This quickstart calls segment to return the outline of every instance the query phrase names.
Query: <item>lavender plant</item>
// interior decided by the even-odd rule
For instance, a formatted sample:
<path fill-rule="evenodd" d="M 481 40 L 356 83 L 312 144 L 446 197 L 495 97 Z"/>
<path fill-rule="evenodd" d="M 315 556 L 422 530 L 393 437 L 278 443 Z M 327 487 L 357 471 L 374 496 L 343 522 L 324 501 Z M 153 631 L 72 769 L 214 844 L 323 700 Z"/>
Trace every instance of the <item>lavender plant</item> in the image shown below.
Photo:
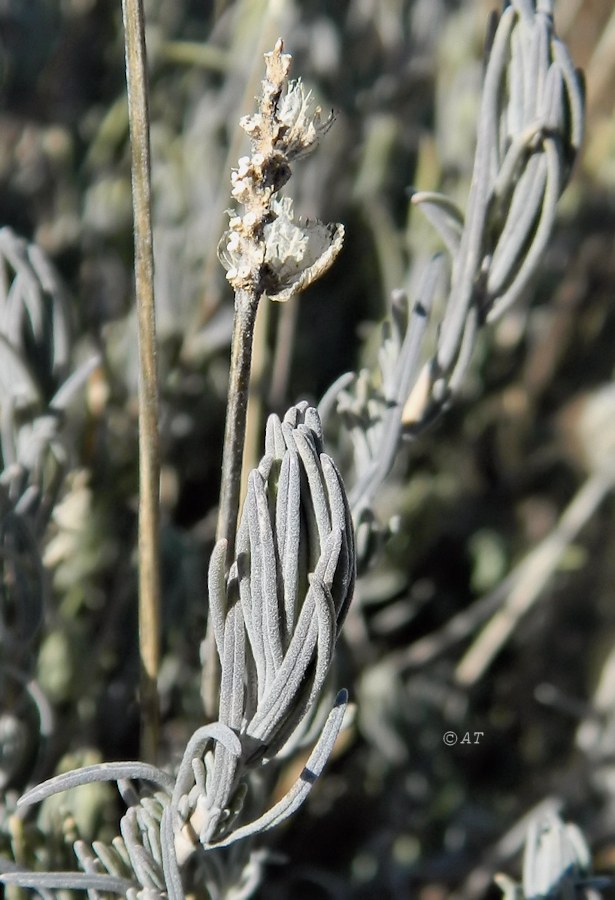
<path fill-rule="evenodd" d="M 244 867 L 255 864 L 249 852 L 220 860 L 221 849 L 279 824 L 299 808 L 321 772 L 341 727 L 348 696 L 341 691 L 324 720 L 318 709 L 328 679 L 334 647 L 353 592 L 355 573 L 353 528 L 343 483 L 332 459 L 323 452 L 321 426 L 317 412 L 305 403 L 289 410 L 283 421 L 272 416 L 267 427 L 265 455 L 251 475 L 239 524 L 236 529 L 243 422 L 242 396 L 247 388 L 251 335 L 256 305 L 265 291 L 283 300 L 326 269 L 341 244 L 342 229 L 292 223 L 289 202 L 275 202 L 273 196 L 290 176 L 289 162 L 314 146 L 318 132 L 318 112 L 310 112 L 309 99 L 300 83 L 286 84 L 290 60 L 279 43 L 269 56 L 259 115 L 242 123 L 254 140 L 254 156 L 241 161 L 233 179 L 235 196 L 245 204 L 246 214 L 232 219 L 224 257 L 236 292 L 236 321 L 232 366 L 219 540 L 212 554 L 209 575 L 209 613 L 220 669 L 218 721 L 200 727 L 189 739 L 175 778 L 144 762 L 102 764 L 55 777 L 24 795 L 22 805 L 38 802 L 53 794 L 95 781 L 115 780 L 128 807 L 113 844 L 75 842 L 75 855 L 84 874 L 7 873 L 5 882 L 42 889 L 67 888 L 120 893 L 132 898 L 142 891 L 179 898 L 185 896 L 188 871 L 202 878 L 210 896 L 240 896 Z M 319 735 L 299 778 L 282 799 L 263 812 L 264 795 L 253 787 L 255 774 L 271 786 L 275 776 L 276 760 L 312 742 Z M 138 780 L 150 783 L 158 790 L 138 796 L 128 782 Z"/>
<path fill-rule="evenodd" d="M 2 548 L 2 590 L 0 594 L 0 653 L 1 713 L 0 783 L 4 789 L 19 772 L 21 778 L 30 777 L 42 760 L 44 744 L 52 729 L 51 707 L 33 675 L 33 650 L 41 628 L 49 588 L 41 557 L 41 543 L 70 461 L 70 447 L 62 427 L 65 410 L 98 361 L 95 356 L 72 372 L 68 307 L 63 285 L 40 247 L 22 240 L 8 228 L 0 229 L 0 448 L 2 467 L 0 475 L 0 544 Z"/>
<path fill-rule="evenodd" d="M 224 572 L 225 544 L 222 540 L 212 554 L 209 578 L 210 603 L 222 673 L 219 721 L 199 728 L 189 740 L 175 779 L 144 763 L 109 763 L 58 776 L 27 793 L 20 802 L 31 805 L 54 793 L 96 780 L 116 780 L 129 807 L 121 822 L 121 836 L 110 847 L 95 842 L 91 849 L 79 841 L 74 850 L 84 875 L 10 874 L 4 880 L 26 887 L 102 890 L 130 895 L 146 888 L 162 896 L 185 896 L 180 870 L 197 853 L 197 868 L 211 896 L 224 896 L 223 885 L 242 881 L 242 868 L 255 860 L 239 856 L 239 871 L 225 872 L 219 849 L 274 827 L 298 809 L 323 768 L 341 726 L 346 702 L 345 692 L 339 694 L 298 780 L 278 803 L 246 823 L 246 811 L 257 808 L 260 791 L 252 786 L 250 774 L 270 782 L 278 753 L 289 753 L 314 739 L 314 729 L 309 727 L 329 671 L 334 647 L 354 584 L 354 559 L 351 524 L 341 480 L 331 459 L 321 451 L 320 425 L 315 411 L 306 405 L 290 410 L 282 423 L 273 416 L 269 423 L 265 457 L 253 473 L 238 531 L 237 554 L 227 579 Z M 139 797 L 126 781 L 150 781 L 158 790 Z M 228 857 L 237 867 L 237 857 Z"/>
<path fill-rule="evenodd" d="M 591 854 L 582 833 L 574 824 L 565 824 L 557 814 L 552 814 L 532 823 L 529 829 L 524 852 L 522 885 L 518 885 L 506 876 L 500 875 L 496 879 L 504 894 L 504 900 L 524 900 L 535 897 L 565 898 L 572 896 L 593 900 L 600 897 L 600 890 L 608 885 L 608 879 L 594 878 L 591 874 Z"/>
<path fill-rule="evenodd" d="M 429 262 L 412 309 L 403 294 L 394 295 L 391 321 L 384 327 L 379 373 L 364 371 L 356 378 L 344 375 L 323 400 L 328 413 L 338 392 L 337 408 L 354 444 L 355 484 L 351 492 L 351 507 L 358 522 L 392 468 L 401 436 L 413 439 L 452 403 L 466 375 L 481 327 L 496 322 L 522 294 L 538 266 L 554 222 L 557 201 L 565 187 L 583 137 L 584 111 L 583 86 L 566 49 L 553 28 L 553 3 L 510 3 L 497 22 L 487 54 L 472 181 L 465 214 L 446 196 L 416 191 L 411 201 L 422 210 L 439 233 L 451 262 L 445 298 L 428 333 L 428 321 L 435 299 L 443 289 L 444 261 L 437 256 Z"/>
<path fill-rule="evenodd" d="M 305 404 L 290 411 L 282 422 L 273 416 L 269 422 L 265 454 L 258 469 L 253 471 L 238 531 L 236 559 L 225 576 L 225 541 L 219 542 L 212 555 L 209 578 L 210 606 L 222 672 L 219 721 L 196 730 L 188 743 L 175 779 L 155 767 L 139 762 L 102 764 L 56 777 L 23 795 L 22 804 L 39 802 L 52 794 L 94 781 L 116 780 L 128 809 L 121 822 L 121 835 L 112 845 L 75 843 L 75 855 L 85 874 L 8 873 L 5 882 L 42 889 L 63 888 L 109 891 L 135 897 L 140 890 L 155 891 L 157 896 L 185 897 L 181 870 L 196 852 L 197 870 L 212 897 L 225 896 L 224 886 L 242 882 L 244 867 L 256 864 L 251 855 L 227 858 L 236 868 L 230 873 L 219 858 L 209 861 L 208 854 L 276 826 L 300 807 L 327 760 L 341 726 L 346 703 L 346 692 L 340 692 L 322 727 L 300 777 L 279 802 L 245 823 L 245 811 L 258 807 L 250 777 L 256 773 L 268 783 L 279 752 L 287 754 L 313 740 L 315 709 L 330 671 L 333 649 L 353 590 L 354 556 L 351 521 L 342 483 L 332 460 L 322 452 L 320 424 L 316 412 Z M 128 782 L 138 780 L 152 783 L 158 790 L 138 796 Z"/>

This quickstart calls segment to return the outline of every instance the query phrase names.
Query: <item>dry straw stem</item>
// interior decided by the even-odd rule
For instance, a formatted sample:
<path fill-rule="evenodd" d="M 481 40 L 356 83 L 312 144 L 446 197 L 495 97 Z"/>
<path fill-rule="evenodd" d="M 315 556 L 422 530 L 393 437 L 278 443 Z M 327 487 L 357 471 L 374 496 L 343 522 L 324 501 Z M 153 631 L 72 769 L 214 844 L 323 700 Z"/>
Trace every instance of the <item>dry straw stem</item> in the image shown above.
<path fill-rule="evenodd" d="M 139 366 L 139 643 L 141 666 L 141 734 L 142 754 L 145 760 L 155 760 L 158 739 L 159 707 L 157 688 L 160 654 L 159 508 L 159 472 L 158 399 L 151 207 L 149 127 L 144 14 L 142 0 L 123 0 L 129 119 L 132 156 L 132 184 L 135 244 L 135 279 L 138 327 Z"/>
<path fill-rule="evenodd" d="M 458 683 L 468 686 L 477 682 L 484 674 L 514 631 L 520 620 L 540 597 L 546 585 L 555 572 L 566 550 L 593 515 L 613 486 L 613 478 L 603 472 L 597 472 L 588 477 L 562 515 L 556 528 L 523 560 L 515 574 L 514 583 L 503 607 L 490 620 L 480 633 L 457 667 L 454 677 Z"/>

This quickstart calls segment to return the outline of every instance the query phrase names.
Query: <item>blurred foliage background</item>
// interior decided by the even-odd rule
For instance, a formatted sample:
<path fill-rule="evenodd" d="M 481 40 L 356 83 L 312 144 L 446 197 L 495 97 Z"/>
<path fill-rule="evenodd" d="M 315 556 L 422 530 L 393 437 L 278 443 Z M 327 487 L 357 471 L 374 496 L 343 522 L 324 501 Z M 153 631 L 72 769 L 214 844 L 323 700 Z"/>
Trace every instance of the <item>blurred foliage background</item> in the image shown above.
<path fill-rule="evenodd" d="M 550 575 L 547 586 L 480 677 L 461 677 L 459 662 L 477 635 L 479 615 L 457 639 L 441 641 L 446 624 L 495 590 L 526 554 L 548 536 L 589 471 L 615 456 L 615 329 L 613 236 L 615 220 L 615 14 L 606 0 L 563 0 L 555 5 L 557 27 L 587 79 L 588 121 L 585 151 L 562 203 L 559 224 L 532 292 L 482 342 L 458 405 L 423 439 L 406 447 L 378 507 L 383 520 L 398 519 L 377 566 L 362 578 L 340 661 L 340 679 L 358 705 L 356 724 L 306 809 L 273 839 L 262 898 L 483 898 L 500 896 L 491 879 L 496 870 L 518 875 L 523 816 L 546 799 L 585 830 L 600 871 L 615 868 L 615 675 L 615 538 L 613 498 L 608 497 Z M 300 214 L 346 224 L 345 249 L 332 271 L 291 306 L 269 304 L 260 324 L 256 409 L 261 416 L 304 397 L 317 401 L 338 374 L 373 362 L 392 289 L 414 290 L 421 267 L 439 242 L 409 199 L 411 187 L 443 190 L 463 206 L 471 171 L 485 32 L 492 3 L 481 0 L 150 0 L 146 4 L 150 66 L 156 273 L 161 387 L 164 655 L 161 683 L 166 759 L 173 759 L 201 718 L 199 645 L 206 623 L 206 565 L 214 534 L 233 300 L 215 251 L 227 220 L 230 169 L 244 150 L 237 120 L 254 107 L 264 54 L 281 34 L 299 75 L 336 119 L 317 154 L 297 165 L 291 188 Z M 137 468 L 136 333 L 133 309 L 130 169 L 120 4 L 114 0 L 4 0 L 0 5 L 0 220 L 48 253 L 68 288 L 74 360 L 97 350 L 101 360 L 70 420 L 69 471 L 46 533 L 44 550 L 51 595 L 31 667 L 55 712 L 55 728 L 24 752 L 39 779 L 83 760 L 137 758 L 138 748 L 135 542 Z M 106 834 L 115 815 L 113 792 L 99 786 L 86 808 L 72 813 L 87 838 Z M 479 743 L 444 746 L 442 735 L 484 732 Z M 15 851 L 6 819 L 0 831 L 0 852 Z M 9 809 L 23 773 L 8 783 L 4 809 Z M 43 852 L 56 864 L 66 851 L 49 845 Z"/>

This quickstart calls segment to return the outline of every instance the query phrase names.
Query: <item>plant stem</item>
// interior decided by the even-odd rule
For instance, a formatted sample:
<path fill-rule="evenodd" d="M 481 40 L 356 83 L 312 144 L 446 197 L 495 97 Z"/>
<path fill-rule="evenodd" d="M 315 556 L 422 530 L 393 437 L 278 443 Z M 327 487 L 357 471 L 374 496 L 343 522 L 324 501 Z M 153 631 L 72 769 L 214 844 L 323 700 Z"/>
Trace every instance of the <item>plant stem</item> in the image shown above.
<path fill-rule="evenodd" d="M 217 541 L 223 539 L 227 541 L 227 567 L 233 561 L 240 500 L 242 464 L 244 449 L 253 339 L 256 316 L 262 291 L 254 290 L 250 291 L 244 290 L 235 293 L 235 311 L 233 327 L 226 421 L 224 438 L 220 496 L 216 536 Z M 212 719 L 216 717 L 219 697 L 220 667 L 210 618 L 207 629 L 202 693 L 206 714 Z"/>
<path fill-rule="evenodd" d="M 129 120 L 132 157 L 132 186 L 135 244 L 135 281 L 138 327 L 139 371 L 139 619 L 141 738 L 141 751 L 143 760 L 155 762 L 159 723 L 159 705 L 157 688 L 160 654 L 159 497 L 159 472 L 158 399 L 155 312 L 153 273 L 153 245 L 151 219 L 151 196 L 149 127 L 144 14 L 142 0 L 122 0 L 125 35 Z"/>
<path fill-rule="evenodd" d="M 257 466 L 262 453 L 262 437 L 264 406 L 264 387 L 271 361 L 268 346 L 269 325 L 273 303 L 264 303 L 259 305 L 254 328 L 252 357 L 246 419 L 246 432 L 242 465 L 240 498 L 239 506 L 241 510 L 247 491 L 249 472 Z"/>
<path fill-rule="evenodd" d="M 239 511 L 239 503 L 241 484 L 241 471 L 244 447 L 254 328 L 260 294 L 255 291 L 238 291 L 235 298 L 235 311 L 231 350 L 231 360 L 222 466 L 222 476 L 216 540 L 225 539 L 227 543 L 227 562 L 231 562 L 234 556 L 235 536 Z"/>

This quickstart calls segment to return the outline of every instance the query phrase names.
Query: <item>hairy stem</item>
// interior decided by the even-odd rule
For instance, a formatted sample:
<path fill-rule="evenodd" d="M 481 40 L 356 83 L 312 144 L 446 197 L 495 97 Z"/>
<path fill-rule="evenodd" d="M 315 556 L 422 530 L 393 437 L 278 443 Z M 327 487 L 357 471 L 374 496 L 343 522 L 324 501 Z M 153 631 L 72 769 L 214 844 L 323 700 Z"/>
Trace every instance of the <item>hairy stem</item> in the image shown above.
<path fill-rule="evenodd" d="M 240 499 L 239 506 L 242 507 L 247 490 L 248 478 L 250 471 L 258 466 L 261 453 L 261 448 L 264 412 L 264 386 L 270 366 L 268 342 L 269 323 L 271 316 L 272 303 L 264 303 L 259 305 L 254 328 L 252 357 L 246 419 L 246 433 L 242 466 Z"/>
<path fill-rule="evenodd" d="M 262 292 L 257 290 L 238 290 L 235 295 L 235 312 L 231 348 L 230 370 L 222 465 L 221 486 L 216 536 L 217 541 L 223 539 L 227 541 L 227 566 L 233 561 L 240 500 L 242 464 L 244 449 L 253 339 L 257 309 Z M 206 714 L 213 719 L 217 715 L 220 675 L 220 665 L 216 650 L 212 624 L 210 616 L 206 635 L 203 690 L 203 698 Z"/>
<path fill-rule="evenodd" d="M 239 511 L 239 503 L 241 484 L 241 472 L 244 446 L 254 327 L 260 294 L 256 292 L 238 291 L 235 298 L 235 312 L 232 338 L 230 372 L 222 465 L 222 477 L 216 539 L 225 539 L 227 543 L 227 560 L 231 561 L 234 555 L 235 535 Z"/>
<path fill-rule="evenodd" d="M 143 759 L 154 762 L 158 740 L 159 708 L 157 688 L 160 654 L 159 510 L 159 470 L 158 401 L 155 313 L 153 276 L 153 248 L 151 218 L 150 152 L 144 15 L 142 0 L 122 0 L 125 35 L 129 120 L 132 155 L 132 185 L 135 244 L 135 281 L 138 327 L 139 367 L 139 551 L 139 634 L 140 666 L 141 742 Z"/>

